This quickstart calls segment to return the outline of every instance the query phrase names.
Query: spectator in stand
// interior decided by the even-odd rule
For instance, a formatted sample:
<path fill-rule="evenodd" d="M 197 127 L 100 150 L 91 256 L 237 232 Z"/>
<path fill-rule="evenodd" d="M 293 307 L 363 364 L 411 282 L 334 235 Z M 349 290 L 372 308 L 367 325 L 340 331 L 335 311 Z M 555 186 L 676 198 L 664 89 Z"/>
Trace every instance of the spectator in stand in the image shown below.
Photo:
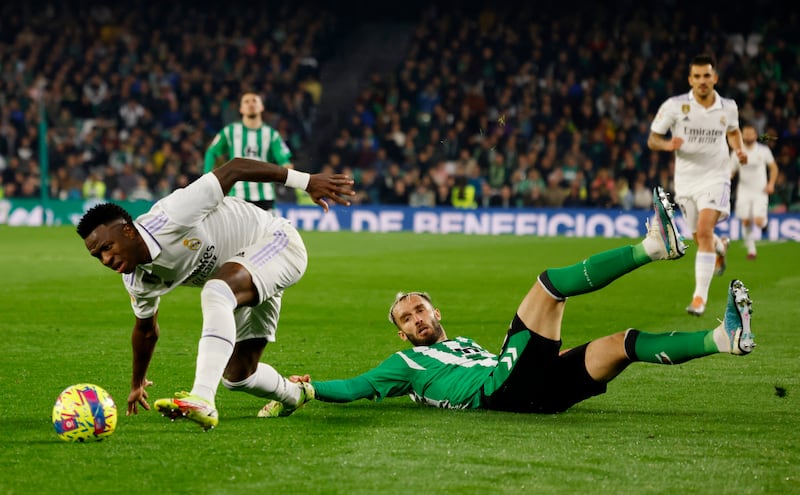
<path fill-rule="evenodd" d="M 582 195 L 581 189 L 582 185 L 580 179 L 576 178 L 571 181 L 567 194 L 563 202 L 562 206 L 566 208 L 585 208 L 587 205 L 586 199 Z"/>
<path fill-rule="evenodd" d="M 453 207 L 463 209 L 475 209 L 478 205 L 475 199 L 476 195 L 475 187 L 469 183 L 466 176 L 462 175 L 456 176 L 452 187 L 450 193 L 451 202 Z"/>
<path fill-rule="evenodd" d="M 51 180 L 60 184 L 58 158 L 71 152 L 71 145 L 81 154 L 81 167 L 105 169 L 108 150 L 122 150 L 129 139 L 134 150 L 146 144 L 148 155 L 166 141 L 191 142 L 192 153 L 179 158 L 178 171 L 193 177 L 190 160 L 223 125 L 231 92 L 246 83 L 257 88 L 266 88 L 272 80 L 281 82 L 273 86 L 278 97 L 268 115 L 287 115 L 283 127 L 292 138 L 299 137 L 301 143 L 309 139 L 314 110 L 313 91 L 320 92 L 320 86 L 314 83 L 317 74 L 308 65 L 309 59 L 318 65 L 323 39 L 337 36 L 336 18 L 323 6 L 296 6 L 253 15 L 248 20 L 254 28 L 243 37 L 241 31 L 229 29 L 239 13 L 235 8 L 214 13 L 216 22 L 208 25 L 205 13 L 180 0 L 169 5 L 153 5 L 145 9 L 129 9 L 123 4 L 105 9 L 108 15 L 101 20 L 89 14 L 90 7 L 67 4 L 52 4 L 53 15 L 61 21 L 55 24 L 40 16 L 19 17 L 17 3 L 0 5 L 0 19 L 4 19 L 0 49 L 0 68 L 17 67 L 13 78 L 0 77 L 0 122 L 10 125 L 0 124 L 0 162 L 16 154 L 25 135 L 31 144 L 39 144 L 37 95 L 42 91 L 38 81 L 45 81 L 44 103 L 51 124 L 48 140 L 51 150 L 59 149 L 51 162 Z M 244 75 L 244 62 L 253 67 L 265 67 L 273 54 L 282 63 Z M 276 46 L 273 34 L 280 23 L 284 36 Z M 192 40 L 181 47 L 170 45 L 172 39 Z M 157 176 L 147 182 L 150 189 L 160 182 Z M 13 41 L 13 50 L 2 50 L 7 41 Z M 102 177 L 109 185 L 116 180 L 112 177 Z M 122 167 L 113 163 L 115 176 Z M 62 194 L 57 188 L 51 188 L 52 194 Z M 70 171 L 70 180 L 78 178 Z M 140 173 L 139 164 L 132 165 Z"/>
<path fill-rule="evenodd" d="M 563 175 L 560 169 L 556 169 L 547 177 L 547 186 L 541 193 L 542 205 L 549 208 L 558 208 L 562 207 L 566 198 L 568 191 L 562 187 Z"/>
<path fill-rule="evenodd" d="M 634 182 L 633 189 L 632 188 L 633 199 L 632 203 L 634 209 L 649 209 L 652 199 L 652 188 L 648 186 L 646 179 L 646 174 L 643 172 L 639 172 Z"/>
<path fill-rule="evenodd" d="M 409 198 L 409 205 L 413 207 L 434 207 L 436 204 L 436 195 L 432 187 L 432 182 L 429 175 L 425 175 L 419 180 Z"/>
<path fill-rule="evenodd" d="M 364 135 L 371 132 L 386 150 L 386 158 L 363 156 L 363 168 L 384 167 L 389 159 L 410 167 L 474 156 L 482 163 L 481 180 L 489 180 L 489 155 L 500 150 L 505 156 L 509 172 L 518 168 L 518 156 L 529 155 L 528 166 L 538 165 L 543 177 L 549 176 L 548 162 L 562 165 L 573 152 L 590 183 L 598 167 L 607 166 L 611 172 L 628 174 L 628 150 L 653 184 L 671 163 L 642 151 L 659 102 L 683 85 L 684 75 L 673 68 L 682 66 L 682 39 L 673 32 L 702 32 L 696 43 L 711 43 L 727 63 L 720 67 L 720 83 L 738 101 L 742 115 L 758 129 L 789 142 L 800 101 L 795 54 L 800 47 L 796 36 L 762 36 L 779 23 L 787 34 L 797 32 L 795 19 L 782 19 L 776 10 L 761 9 L 744 19 L 731 12 L 715 12 L 715 29 L 706 29 L 683 9 L 650 12 L 645 6 L 630 3 L 618 13 L 594 9 L 566 14 L 548 6 L 510 11 L 499 5 L 486 7 L 488 21 L 479 24 L 467 14 L 424 11 L 396 74 L 373 74 L 352 105 L 361 103 L 359 132 L 339 134 L 322 156 L 336 148 L 346 164 L 353 165 Z M 15 2 L 0 5 L 4 41 L 14 49 L 1 50 L 0 162 L 17 157 L 19 148 L 36 153 L 38 108 L 33 95 L 37 81 L 46 80 L 45 103 L 51 126 L 50 145 L 68 141 L 82 157 L 80 167 L 105 167 L 102 156 L 129 139 L 135 155 L 144 146 L 150 154 L 165 142 L 185 143 L 197 153 L 225 124 L 237 119 L 234 96 L 247 87 L 266 95 L 264 119 L 294 148 L 305 146 L 312 135 L 315 110 L 323 93 L 318 75 L 327 55 L 335 52 L 338 20 L 324 7 L 295 6 L 252 15 L 248 32 L 228 29 L 238 21 L 236 8 L 215 13 L 215 23 L 208 25 L 202 12 L 180 1 L 129 10 L 122 5 L 109 7 L 103 24 L 84 6 L 52 4 L 58 25 L 36 16 L 12 24 Z M 738 50 L 722 31 L 733 25 L 756 41 L 748 50 Z M 190 179 L 191 153 L 181 152 L 172 164 Z M 118 26 L 106 40 L 95 39 L 102 25 Z M 620 29 L 595 33 L 591 26 L 597 21 Z M 78 132 L 85 121 L 103 129 L 98 133 Z M 151 189 L 159 182 L 134 161 L 135 170 L 147 176 Z M 171 51 L 170 39 L 191 41 Z M 591 43 L 581 43 L 580 33 L 593 32 Z M 143 109 L 122 112 L 133 100 Z M 796 173 L 790 172 L 785 180 L 796 186 Z M 155 164 L 156 175 L 167 173 L 163 164 Z M 110 186 L 116 179 L 103 177 Z"/>
<path fill-rule="evenodd" d="M 106 185 L 101 178 L 100 174 L 96 171 L 92 171 L 82 185 L 82 195 L 83 199 L 99 199 L 101 200 L 106 198 Z"/>
<path fill-rule="evenodd" d="M 589 194 L 591 204 L 596 207 L 605 208 L 610 208 L 617 205 L 616 196 L 616 184 L 607 167 L 599 167 L 596 178 L 591 182 Z"/>

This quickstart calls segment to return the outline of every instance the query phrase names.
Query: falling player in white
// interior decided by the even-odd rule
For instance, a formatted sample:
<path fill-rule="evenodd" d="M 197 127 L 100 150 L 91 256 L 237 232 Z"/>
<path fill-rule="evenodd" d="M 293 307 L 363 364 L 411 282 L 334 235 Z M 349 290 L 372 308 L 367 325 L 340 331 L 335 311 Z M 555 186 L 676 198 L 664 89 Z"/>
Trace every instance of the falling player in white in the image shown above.
<path fill-rule="evenodd" d="M 727 240 L 720 239 L 714 232 L 715 224 L 730 217 L 730 180 L 729 145 L 740 163 L 746 162 L 738 120 L 738 108 L 735 101 L 720 96 L 713 88 L 719 79 L 714 67 L 713 58 L 707 55 L 698 55 L 691 61 L 688 81 L 692 91 L 669 98 L 663 103 L 651 125 L 648 147 L 655 151 L 675 152 L 675 199 L 681 209 L 698 247 L 695 262 L 695 287 L 691 304 L 686 309 L 689 314 L 701 316 L 704 312 L 712 277 L 724 273 Z M 671 139 L 666 138 L 667 132 L 671 132 Z"/>
<path fill-rule="evenodd" d="M 777 164 L 769 147 L 757 142 L 757 131 L 752 125 L 744 125 L 742 129 L 742 136 L 747 157 L 747 164 L 741 164 L 732 154 L 732 175 L 739 174 L 736 199 L 735 213 L 742 223 L 742 231 L 744 243 L 747 250 L 747 259 L 755 259 L 757 254 L 755 242 L 761 238 L 762 229 L 766 227 L 769 194 L 773 192 L 778 173 Z"/>
<path fill-rule="evenodd" d="M 280 182 L 289 187 L 305 189 L 314 201 L 328 211 L 328 200 L 348 206 L 353 180 L 345 175 L 307 174 L 273 164 L 237 157 L 201 177 L 186 187 L 172 192 L 135 220 L 121 207 L 112 203 L 101 203 L 88 210 L 80 220 L 77 230 L 90 254 L 109 268 L 121 274 L 130 297 L 135 320 L 132 334 L 133 360 L 131 390 L 127 402 L 127 414 L 136 414 L 139 406 L 150 410 L 146 388 L 152 384 L 147 373 L 160 332 L 158 321 L 160 299 L 179 285 L 201 287 L 200 302 L 203 321 L 196 362 L 195 382 L 190 392 L 177 392 L 174 397 L 156 400 L 155 409 L 172 418 L 185 416 L 209 430 L 220 421 L 214 398 L 220 381 L 230 390 L 245 392 L 255 396 L 300 402 L 303 396 L 260 358 L 267 343 L 275 340 L 283 292 L 299 280 L 307 267 L 307 253 L 300 235 L 290 222 L 240 199 L 225 196 L 237 181 Z"/>

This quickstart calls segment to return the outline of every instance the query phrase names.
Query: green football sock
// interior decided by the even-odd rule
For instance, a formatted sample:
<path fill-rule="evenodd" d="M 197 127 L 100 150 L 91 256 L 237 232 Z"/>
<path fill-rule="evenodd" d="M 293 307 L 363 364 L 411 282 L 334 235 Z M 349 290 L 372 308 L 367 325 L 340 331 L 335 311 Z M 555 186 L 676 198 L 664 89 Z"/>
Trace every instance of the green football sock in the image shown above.
<path fill-rule="evenodd" d="M 645 251 L 642 243 L 613 249 L 593 255 L 579 263 L 568 267 L 546 269 L 543 282 L 547 288 L 557 296 L 565 298 L 598 290 L 625 274 L 652 261 Z"/>
<path fill-rule="evenodd" d="M 625 335 L 625 350 L 631 360 L 660 364 L 678 364 L 697 358 L 720 352 L 718 347 L 713 338 L 713 330 L 692 332 L 673 332 L 656 334 L 643 332 L 633 329 Z"/>

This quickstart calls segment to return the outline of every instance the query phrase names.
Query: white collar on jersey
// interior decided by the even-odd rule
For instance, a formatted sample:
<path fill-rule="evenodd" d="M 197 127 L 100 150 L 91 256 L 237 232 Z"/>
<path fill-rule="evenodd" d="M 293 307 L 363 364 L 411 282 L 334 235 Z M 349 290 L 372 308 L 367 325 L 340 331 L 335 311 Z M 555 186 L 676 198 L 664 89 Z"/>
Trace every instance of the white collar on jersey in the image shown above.
<path fill-rule="evenodd" d="M 161 252 L 162 250 L 159 244 L 145 228 L 141 226 L 138 222 L 134 221 L 133 223 L 135 227 L 140 234 L 146 245 L 151 256 L 151 260 L 155 260 Z M 152 273 L 153 263 L 138 265 L 143 269 L 149 273 Z"/>
<path fill-rule="evenodd" d="M 714 95 L 715 97 L 714 102 L 711 107 L 708 107 L 707 110 L 713 110 L 717 109 L 722 108 L 722 99 L 718 92 L 714 89 Z M 696 101 L 695 96 L 694 98 L 693 90 L 689 90 L 688 96 L 690 101 Z"/>

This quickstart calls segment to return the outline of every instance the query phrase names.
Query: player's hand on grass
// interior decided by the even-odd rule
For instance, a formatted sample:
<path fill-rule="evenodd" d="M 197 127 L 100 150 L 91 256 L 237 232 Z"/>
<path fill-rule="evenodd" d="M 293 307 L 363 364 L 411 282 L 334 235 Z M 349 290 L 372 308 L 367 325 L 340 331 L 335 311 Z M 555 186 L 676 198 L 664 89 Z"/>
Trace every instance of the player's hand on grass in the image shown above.
<path fill-rule="evenodd" d="M 355 193 L 352 189 L 354 182 L 352 178 L 343 174 L 312 174 L 306 189 L 313 201 L 320 206 L 327 212 L 329 209 L 328 199 L 345 206 L 349 206 L 350 202 L 345 196 L 353 196 Z"/>
<path fill-rule="evenodd" d="M 310 381 L 310 377 L 309 373 L 304 375 L 291 375 L 289 378 L 290 381 L 294 383 L 304 382 L 309 383 Z"/>
<path fill-rule="evenodd" d="M 133 414 L 138 414 L 138 407 L 140 404 L 142 408 L 146 410 L 150 410 L 150 406 L 146 399 L 148 398 L 148 394 L 145 388 L 153 384 L 153 382 L 145 378 L 143 382 L 137 387 L 132 387 L 127 402 L 127 411 L 126 415 L 129 416 Z"/>

